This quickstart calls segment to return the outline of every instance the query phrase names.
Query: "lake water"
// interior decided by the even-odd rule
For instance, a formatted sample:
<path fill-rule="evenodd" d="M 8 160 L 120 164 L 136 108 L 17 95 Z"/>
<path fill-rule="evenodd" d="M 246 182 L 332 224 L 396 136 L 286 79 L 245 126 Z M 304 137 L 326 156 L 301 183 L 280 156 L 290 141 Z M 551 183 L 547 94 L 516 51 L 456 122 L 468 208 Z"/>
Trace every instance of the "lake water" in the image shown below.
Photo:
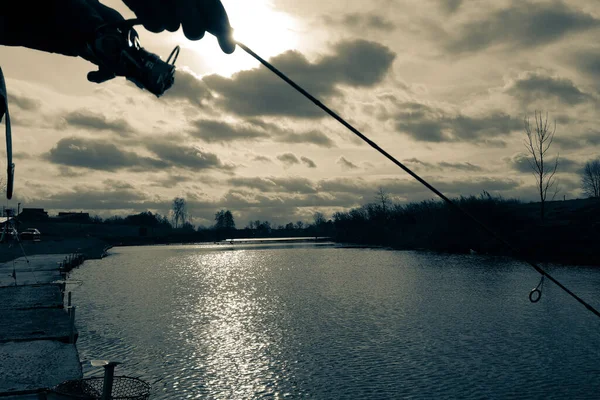
<path fill-rule="evenodd" d="M 230 399 L 283 398 L 340 399 L 453 398 L 598 399 L 600 394 L 600 320 L 547 280 L 541 302 L 530 304 L 527 293 L 539 282 L 539 275 L 522 263 L 499 257 L 449 255 L 376 249 L 345 248 L 331 244 L 258 245 L 194 245 L 114 248 L 104 260 L 88 261 L 70 276 L 83 284 L 73 289 L 73 302 L 77 306 L 78 346 L 81 360 L 106 359 L 122 361 L 116 373 L 139 377 L 153 384 L 153 399 Z M 600 307 L 600 268 L 549 266 L 549 272 L 593 305 Z M 103 372 L 84 364 L 85 376 L 98 376 Z"/>

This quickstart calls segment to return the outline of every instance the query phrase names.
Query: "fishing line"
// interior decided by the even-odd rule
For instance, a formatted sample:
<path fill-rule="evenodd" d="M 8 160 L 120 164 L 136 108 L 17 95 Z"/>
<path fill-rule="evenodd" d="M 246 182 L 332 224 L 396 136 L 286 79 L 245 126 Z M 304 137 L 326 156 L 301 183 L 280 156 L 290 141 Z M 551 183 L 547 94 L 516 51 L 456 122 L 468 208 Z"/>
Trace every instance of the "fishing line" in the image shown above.
<path fill-rule="evenodd" d="M 564 291 L 598 317 L 600 317 L 600 312 L 582 299 L 543 269 L 535 263 L 526 257 L 522 256 L 523 252 L 510 243 L 481 221 L 449 198 L 409 168 L 387 152 L 341 117 L 318 100 L 288 77 L 241 42 L 237 41 L 236 44 L 250 55 L 275 74 L 344 126 L 373 148 L 391 161 L 440 198 L 449 205 L 502 244 L 513 253 L 514 256 L 528 264 L 544 277 L 546 277 Z M 539 285 L 533 290 L 538 291 Z"/>

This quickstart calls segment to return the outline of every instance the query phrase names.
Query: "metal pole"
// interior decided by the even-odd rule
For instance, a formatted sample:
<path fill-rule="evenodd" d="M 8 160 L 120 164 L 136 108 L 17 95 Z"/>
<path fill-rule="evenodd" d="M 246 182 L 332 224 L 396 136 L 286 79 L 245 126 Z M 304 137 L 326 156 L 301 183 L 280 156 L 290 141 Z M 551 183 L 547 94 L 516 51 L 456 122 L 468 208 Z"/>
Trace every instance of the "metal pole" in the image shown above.
<path fill-rule="evenodd" d="M 118 363 L 113 363 L 111 362 L 105 366 L 104 365 L 105 370 L 102 395 L 101 400 L 110 400 L 112 395 L 112 389 L 114 377 L 114 372 L 115 368 Z"/>
<path fill-rule="evenodd" d="M 74 344 L 75 342 L 75 313 L 76 307 L 72 306 L 68 308 L 69 312 L 70 320 L 70 328 L 69 339 L 69 343 Z"/>
<path fill-rule="evenodd" d="M 68 307 L 71 307 L 72 297 L 72 292 L 68 292 Z"/>

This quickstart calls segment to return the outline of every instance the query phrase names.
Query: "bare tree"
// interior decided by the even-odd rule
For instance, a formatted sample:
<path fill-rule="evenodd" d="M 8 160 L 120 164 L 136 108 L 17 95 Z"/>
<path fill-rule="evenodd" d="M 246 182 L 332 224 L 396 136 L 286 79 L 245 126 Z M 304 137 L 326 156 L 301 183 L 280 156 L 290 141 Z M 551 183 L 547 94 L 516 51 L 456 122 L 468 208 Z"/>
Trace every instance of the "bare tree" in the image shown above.
<path fill-rule="evenodd" d="M 182 226 L 185 224 L 187 216 L 187 205 L 185 199 L 178 197 L 176 197 L 173 201 L 172 205 L 173 219 L 174 224 L 177 229 L 180 221 Z"/>
<path fill-rule="evenodd" d="M 536 180 L 536 184 L 540 199 L 540 215 L 542 220 L 544 220 L 545 214 L 545 204 L 547 197 L 548 189 L 555 187 L 553 199 L 559 191 L 554 177 L 559 163 L 559 156 L 558 152 L 554 161 L 547 164 L 547 153 L 552 143 L 556 129 L 556 121 L 551 129 L 548 124 L 548 112 L 544 119 L 541 112 L 535 111 L 535 127 L 532 127 L 528 117 L 524 119 L 526 137 L 525 146 L 531 157 L 528 160 L 534 176 Z"/>
<path fill-rule="evenodd" d="M 387 209 L 390 202 L 390 197 L 386 191 L 381 187 L 380 186 L 377 192 L 376 197 L 377 202 L 381 204 L 381 208 L 384 214 L 387 212 Z"/>
<path fill-rule="evenodd" d="M 582 186 L 584 193 L 589 197 L 600 198 L 600 157 L 598 159 L 586 162 L 583 170 L 581 174 L 581 178 Z"/>

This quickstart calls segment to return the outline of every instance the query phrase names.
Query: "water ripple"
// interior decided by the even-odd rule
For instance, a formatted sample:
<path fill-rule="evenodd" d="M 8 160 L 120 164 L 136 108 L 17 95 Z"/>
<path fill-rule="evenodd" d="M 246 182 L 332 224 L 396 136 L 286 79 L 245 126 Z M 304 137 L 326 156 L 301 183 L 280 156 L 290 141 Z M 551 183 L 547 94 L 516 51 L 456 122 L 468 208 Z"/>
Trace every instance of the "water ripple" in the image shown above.
<path fill-rule="evenodd" d="M 160 246 L 137 248 L 116 248 L 108 259 L 87 262 L 71 276 L 85 283 L 73 295 L 78 308 L 79 350 L 83 362 L 98 358 L 122 361 L 116 372 L 139 377 L 153 384 L 154 399 L 194 398 L 235 399 L 274 398 L 401 398 L 418 399 L 441 398 L 520 398 L 535 399 L 596 398 L 600 387 L 598 321 L 555 287 L 547 285 L 542 302 L 532 306 L 526 297 L 539 278 L 525 266 L 503 258 L 443 255 L 379 250 L 297 246 L 246 246 L 236 250 L 215 246 Z M 600 304 L 600 270 L 551 266 L 551 271 L 593 304 Z M 84 363 L 85 376 L 96 376 L 101 372 Z"/>

